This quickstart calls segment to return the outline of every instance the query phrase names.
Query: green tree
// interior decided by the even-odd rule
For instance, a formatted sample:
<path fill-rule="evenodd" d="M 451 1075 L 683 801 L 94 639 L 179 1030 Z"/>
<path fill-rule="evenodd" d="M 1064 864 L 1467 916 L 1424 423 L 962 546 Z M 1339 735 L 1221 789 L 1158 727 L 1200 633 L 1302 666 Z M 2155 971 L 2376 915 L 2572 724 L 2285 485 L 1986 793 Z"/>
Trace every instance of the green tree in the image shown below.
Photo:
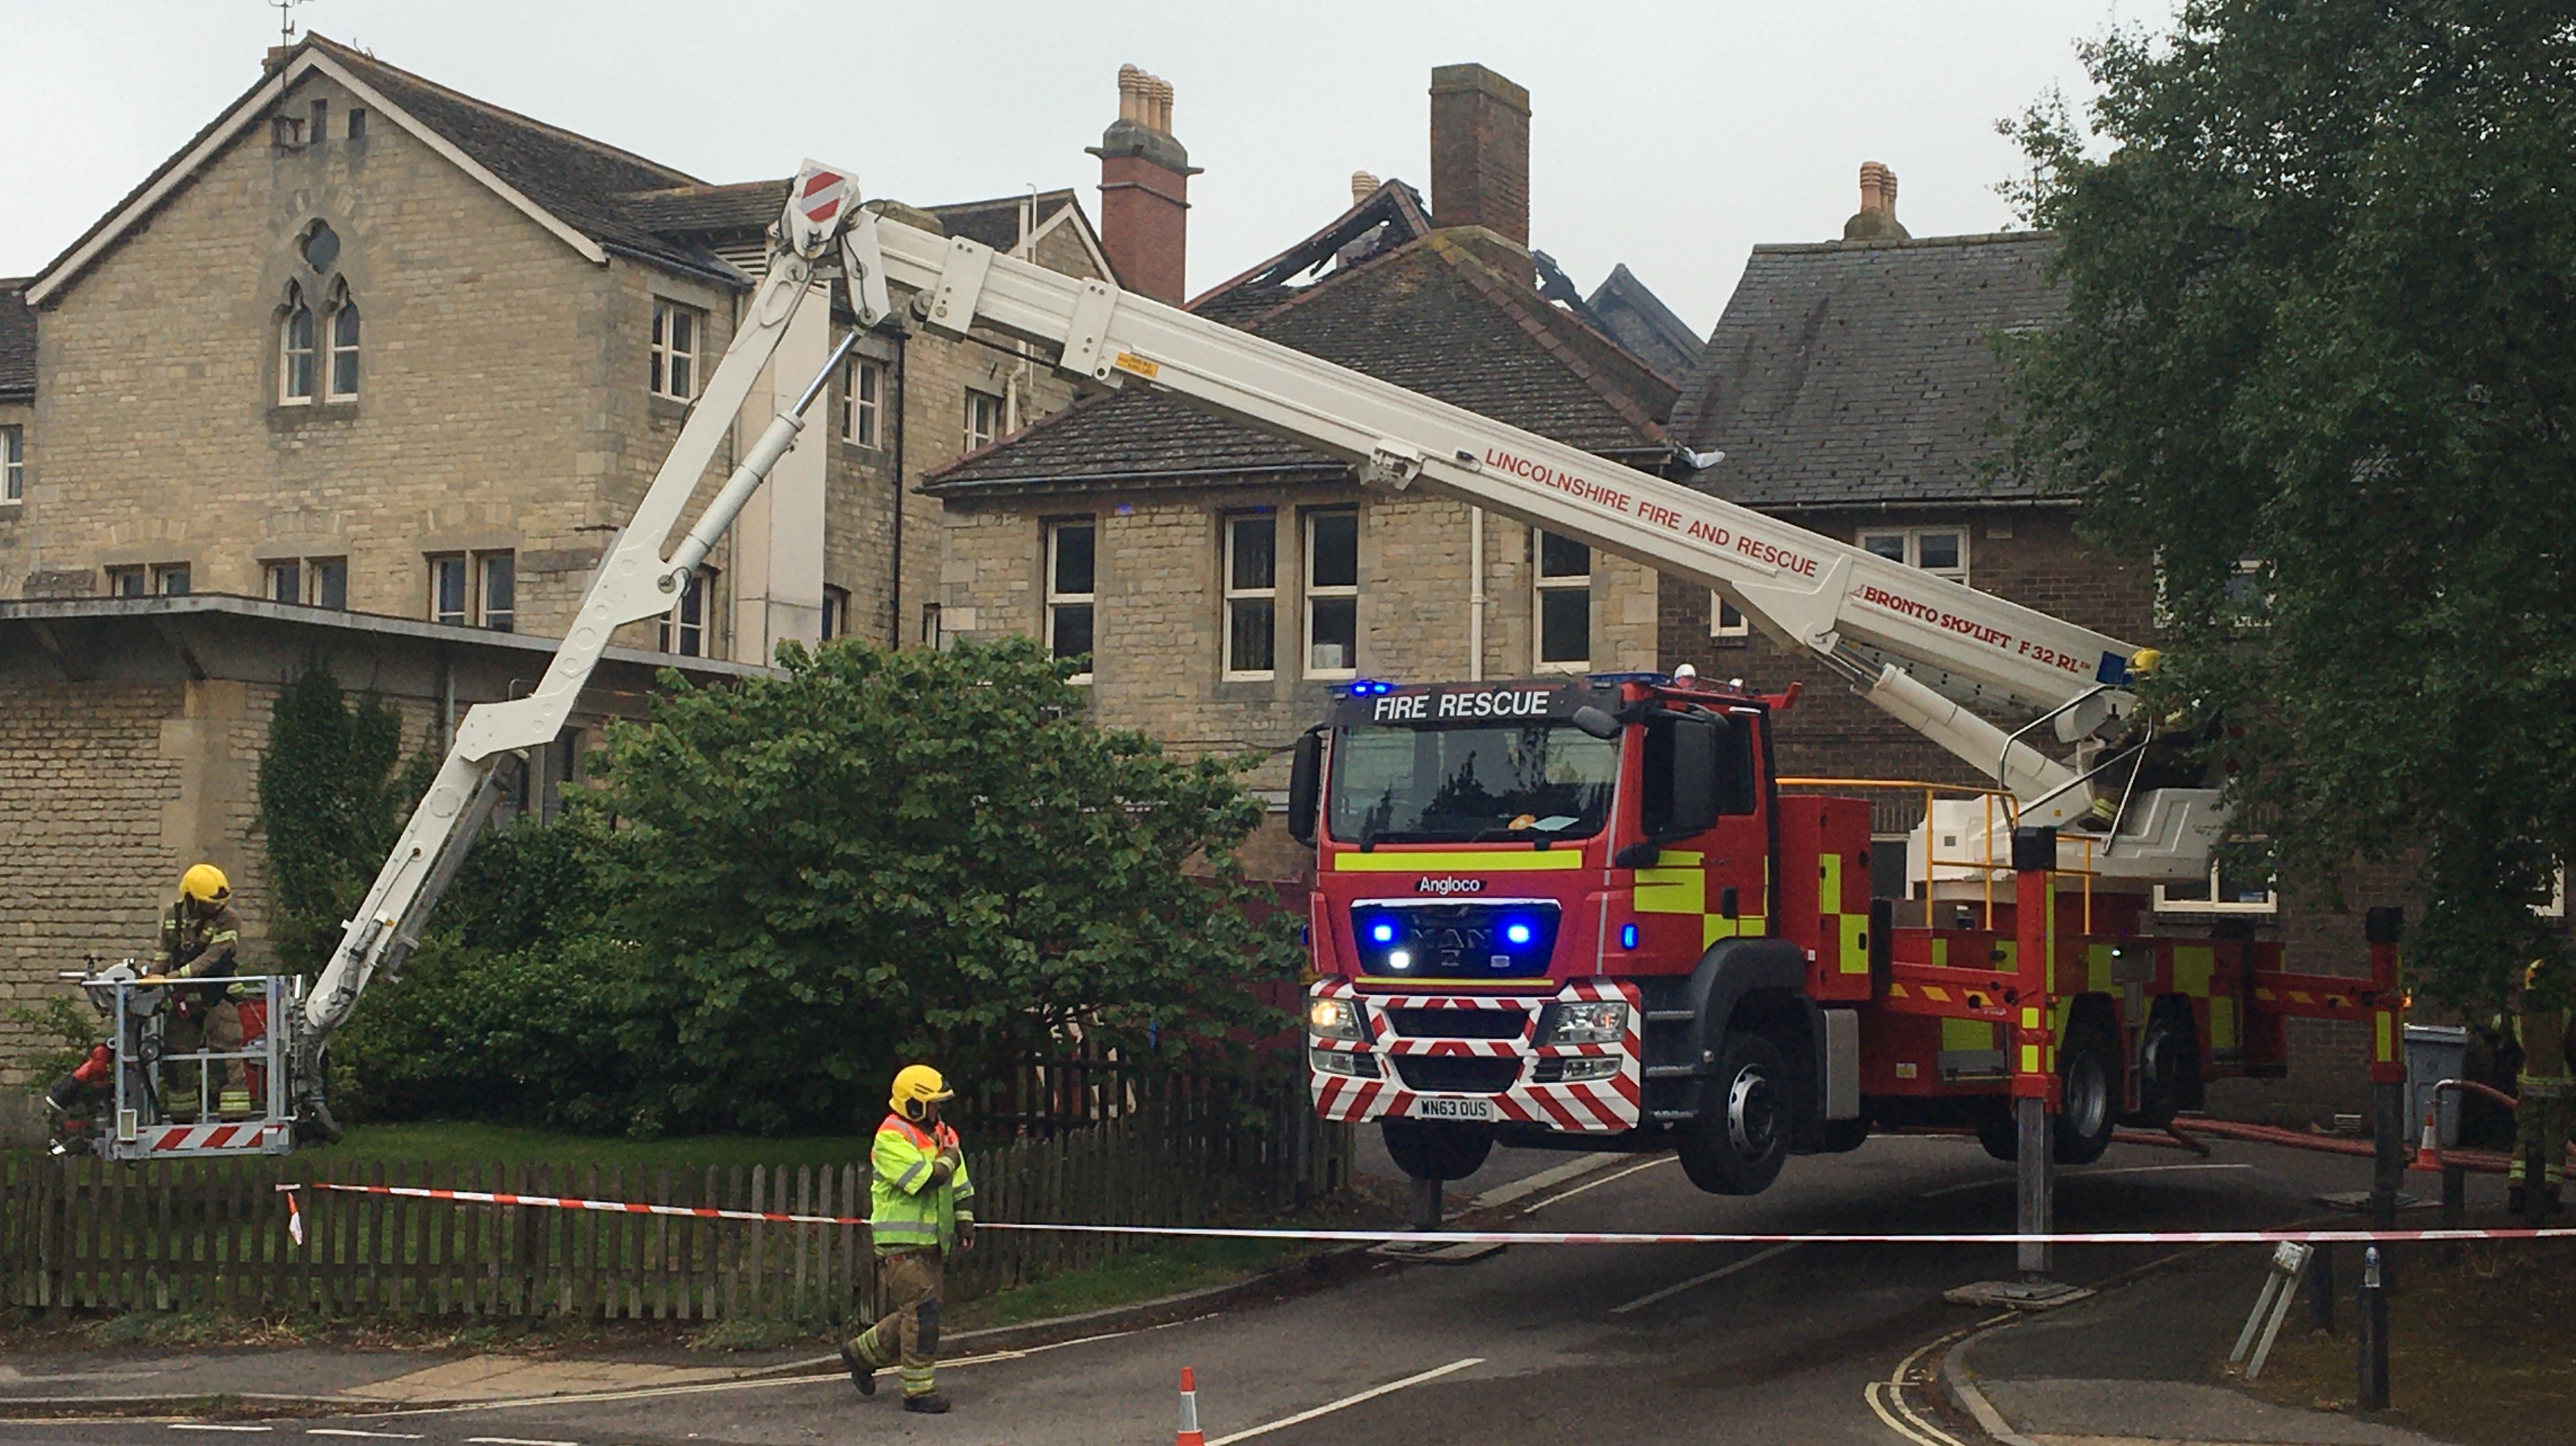
<path fill-rule="evenodd" d="M 405 813 L 424 792 L 438 760 L 424 749 L 402 768 L 400 718 L 380 699 L 370 694 L 352 706 L 328 666 L 317 659 L 283 687 L 272 709 L 269 738 L 257 774 L 259 813 L 269 868 L 272 930 L 281 968 L 305 973 L 320 967 L 397 836 Z"/>
<path fill-rule="evenodd" d="M 2169 667 L 2147 684 L 2151 705 L 2220 708 L 2230 733 L 2218 746 L 2243 831 L 2269 837 L 2286 879 L 2318 887 L 2349 859 L 2416 860 L 2423 910 L 2409 954 L 2434 994 L 2461 1003 L 2493 997 L 2522 962 L 2557 947 L 2530 909 L 2553 862 L 2576 854 L 2576 234 L 2576 30 L 2564 5 L 2421 0 L 2190 0 L 2166 36 L 2119 36 L 2089 48 L 2094 140 L 2046 104 L 2014 126 L 2034 166 L 2029 219 L 2056 232 L 2068 311 L 2055 329 L 2008 344 L 2022 409 L 2013 456 L 2081 497 L 2096 542 L 2160 561 Z"/>

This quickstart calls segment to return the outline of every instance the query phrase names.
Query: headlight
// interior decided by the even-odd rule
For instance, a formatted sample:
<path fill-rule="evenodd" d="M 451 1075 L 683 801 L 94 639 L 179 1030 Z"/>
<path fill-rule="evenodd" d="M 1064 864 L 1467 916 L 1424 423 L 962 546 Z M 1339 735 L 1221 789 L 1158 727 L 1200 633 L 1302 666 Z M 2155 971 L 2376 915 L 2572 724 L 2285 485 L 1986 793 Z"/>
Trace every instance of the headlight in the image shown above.
<path fill-rule="evenodd" d="M 1307 1021 L 1311 1034 L 1328 1039 L 1360 1040 L 1365 1038 L 1356 1004 L 1351 999 L 1319 997 L 1310 1000 Z"/>
<path fill-rule="evenodd" d="M 1315 1073 L 1375 1079 L 1382 1077 L 1377 1055 L 1366 1053 L 1310 1048 L 1310 1064 Z"/>
<path fill-rule="evenodd" d="M 1617 1043 L 1625 1036 L 1630 1009 L 1625 1002 L 1578 1002 L 1551 1005 L 1549 1025 L 1541 1033 L 1538 1043 L 1549 1045 Z"/>

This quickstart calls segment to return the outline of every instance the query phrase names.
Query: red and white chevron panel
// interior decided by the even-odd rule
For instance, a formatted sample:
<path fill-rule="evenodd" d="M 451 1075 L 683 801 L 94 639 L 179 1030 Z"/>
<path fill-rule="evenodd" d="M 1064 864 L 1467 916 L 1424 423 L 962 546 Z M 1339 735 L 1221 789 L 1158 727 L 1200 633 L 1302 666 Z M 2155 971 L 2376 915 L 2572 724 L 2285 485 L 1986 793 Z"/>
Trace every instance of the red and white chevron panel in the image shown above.
<path fill-rule="evenodd" d="M 230 1150 L 248 1153 L 264 1151 L 282 1140 L 290 1125 L 283 1121 L 156 1126 L 148 1128 L 141 1138 L 150 1152 L 185 1151 L 207 1153 Z"/>
<path fill-rule="evenodd" d="M 1635 1128 L 1641 1116 L 1642 1004 L 1634 987 L 1598 977 L 1565 981 L 1554 996 L 1510 995 L 1360 994 L 1348 978 L 1333 978 L 1315 985 L 1313 996 L 1356 1000 L 1369 1029 L 1367 1043 L 1308 1037 L 1311 1049 L 1375 1055 L 1385 1075 L 1377 1079 L 1310 1071 L 1310 1089 L 1320 1118 L 1353 1123 L 1428 1114 L 1424 1102 L 1469 1099 L 1488 1101 L 1495 1123 L 1533 1124 L 1570 1133 L 1617 1133 Z M 1510 1058 L 1522 1061 L 1517 1082 L 1500 1093 L 1418 1092 L 1406 1088 L 1395 1073 L 1395 1056 Z M 1539 1010 L 1549 1002 L 1625 1001 L 1630 1007 L 1626 1036 L 1616 1044 L 1535 1045 L 1531 1042 Z M 1508 1010 L 1523 1013 L 1528 1021 L 1516 1037 L 1455 1039 L 1398 1034 L 1387 1011 L 1398 1010 Z M 1529 1079 L 1536 1060 L 1604 1056 L 1619 1058 L 1619 1072 L 1601 1080 L 1537 1084 Z"/>

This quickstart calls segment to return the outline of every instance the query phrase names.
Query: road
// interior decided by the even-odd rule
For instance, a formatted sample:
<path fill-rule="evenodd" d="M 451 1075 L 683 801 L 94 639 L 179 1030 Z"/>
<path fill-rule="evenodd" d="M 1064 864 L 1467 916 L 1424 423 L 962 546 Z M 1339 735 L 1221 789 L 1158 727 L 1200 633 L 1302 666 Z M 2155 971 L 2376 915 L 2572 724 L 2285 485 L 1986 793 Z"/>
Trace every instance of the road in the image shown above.
<path fill-rule="evenodd" d="M 1256 1439 L 1268 1446 L 1410 1446 L 1458 1440 L 1498 1443 L 1899 1442 L 1866 1395 L 1916 1348 L 1981 1317 L 1940 1299 L 1947 1287 L 2012 1275 L 2009 1248 L 1801 1246 L 1514 1247 L 1465 1266 L 1383 1263 L 1336 1287 L 1183 1323 L 943 1367 L 942 1383 L 958 1409 L 942 1419 L 902 1415 L 890 1375 L 874 1400 L 858 1400 L 844 1378 L 740 1384 L 463 1411 L 252 1423 L 33 1423 L 0 1425 L 0 1444 L 211 1446 L 211 1437 L 266 1438 L 281 1446 L 344 1446 L 385 1439 L 435 1446 L 654 1446 L 690 1442 L 1160 1443 L 1172 1439 L 1178 1368 L 1194 1367 L 1202 1425 L 1211 1444 Z M 1745 1201 L 1702 1196 L 1667 1157 L 1627 1165 L 1546 1197 L 1509 1225 L 1540 1230 L 1826 1232 L 2008 1230 L 2011 1175 L 1968 1140 L 1890 1136 L 1849 1155 L 1794 1160 L 1772 1191 Z M 2206 1161 L 2179 1151 L 2117 1145 L 2098 1166 L 2062 1177 L 2057 1209 L 2061 1229 L 2200 1229 L 2275 1225 L 2314 1214 L 2313 1195 L 2364 1185 L 2367 1161 L 2225 1143 Z M 2155 1258 L 2148 1248 L 2062 1248 L 2058 1275 L 2072 1281 L 2100 1279 Z"/>

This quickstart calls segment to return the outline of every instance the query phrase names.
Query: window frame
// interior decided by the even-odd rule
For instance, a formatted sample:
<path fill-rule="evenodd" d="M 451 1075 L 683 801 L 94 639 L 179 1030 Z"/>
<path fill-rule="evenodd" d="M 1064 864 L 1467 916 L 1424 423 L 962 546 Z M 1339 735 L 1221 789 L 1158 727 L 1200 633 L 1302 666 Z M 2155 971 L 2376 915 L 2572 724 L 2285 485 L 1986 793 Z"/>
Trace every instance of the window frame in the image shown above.
<path fill-rule="evenodd" d="M 471 553 L 460 551 L 426 554 L 428 588 L 426 613 L 428 620 L 441 625 L 471 627 L 474 596 Z M 442 606 L 445 569 L 451 565 L 455 568 L 457 606 L 452 613 Z"/>
<path fill-rule="evenodd" d="M 25 480 L 25 429 L 23 423 L 0 424 L 0 505 L 14 505 L 24 502 Z"/>
<path fill-rule="evenodd" d="M 363 315 L 357 305 L 344 291 L 327 316 L 327 338 L 317 336 L 317 342 L 326 342 L 317 361 L 324 401 L 351 402 L 358 399 L 360 383 L 360 356 L 363 338 Z M 354 324 L 355 334 L 344 341 L 341 333 L 344 320 Z M 344 390 L 341 385 L 341 373 L 345 360 L 349 382 Z"/>
<path fill-rule="evenodd" d="M 1278 516 L 1275 510 L 1221 514 L 1220 565 L 1221 598 L 1220 667 L 1222 680 L 1235 682 L 1270 681 L 1277 678 L 1278 579 Z M 1238 607 L 1248 607 L 1257 603 L 1267 609 L 1269 620 L 1269 665 L 1251 669 L 1237 666 L 1235 651 L 1235 619 Z M 1237 584 L 1237 528 L 1266 524 L 1270 532 L 1270 581 L 1268 587 L 1247 587 Z"/>
<path fill-rule="evenodd" d="M 317 403 L 320 382 L 314 314 L 300 286 L 290 286 L 287 306 L 278 323 L 279 370 L 278 401 L 281 406 L 309 406 Z M 302 390 L 296 391 L 300 361 Z M 299 321 L 302 329 L 300 345 L 297 334 Z"/>
<path fill-rule="evenodd" d="M 299 558 L 266 560 L 262 565 L 262 598 L 267 601 L 301 605 L 305 602 L 307 585 L 302 562 Z M 285 591 L 289 596 L 280 596 L 280 581 L 286 582 Z"/>
<path fill-rule="evenodd" d="M 873 450 L 882 448 L 886 370 L 884 363 L 873 358 L 855 356 L 844 362 L 840 438 L 847 445 Z"/>
<path fill-rule="evenodd" d="M 1360 543 L 1361 513 L 1358 507 L 1339 506 L 1307 508 L 1300 518 L 1300 549 L 1301 677 L 1311 680 L 1334 680 L 1356 678 L 1359 673 L 1357 658 L 1360 633 L 1356 609 L 1361 591 Z M 1348 517 L 1352 524 L 1351 584 L 1324 585 L 1316 583 L 1317 532 L 1320 522 L 1333 517 Z M 1319 667 L 1315 661 L 1317 603 L 1346 600 L 1351 603 L 1351 632 L 1350 655 L 1342 668 Z"/>
<path fill-rule="evenodd" d="M 1719 640 L 1748 640 L 1751 635 L 1751 626 L 1748 618 L 1721 594 L 1711 589 L 1710 594 L 1709 637 Z M 1732 622 L 1727 621 L 1730 613 L 1733 618 Z"/>
<path fill-rule="evenodd" d="M 515 550 L 501 549 L 472 554 L 475 613 L 475 625 L 488 631 L 515 632 L 516 603 Z M 494 585 L 496 577 L 506 594 L 506 607 L 494 607 Z"/>
<path fill-rule="evenodd" d="M 1084 653 L 1097 663 L 1099 634 L 1098 590 L 1100 563 L 1098 520 L 1093 517 L 1070 517 L 1045 521 L 1043 538 L 1042 621 L 1045 630 L 1043 641 L 1052 659 L 1066 656 L 1057 652 L 1058 615 L 1078 608 L 1087 614 L 1087 630 L 1092 646 Z M 1059 591 L 1059 567 L 1062 537 L 1075 528 L 1090 533 L 1091 559 L 1090 590 L 1077 593 Z M 1067 678 L 1072 685 L 1086 685 L 1094 680 L 1094 671 L 1088 668 Z"/>
<path fill-rule="evenodd" d="M 106 595 L 111 598 L 140 598 L 150 596 L 149 568 L 141 565 L 118 565 L 105 568 Z"/>
<path fill-rule="evenodd" d="M 1000 395 L 966 387 L 964 394 L 961 433 L 964 452 L 971 453 L 991 444 L 1001 436 L 1004 423 L 1004 401 Z M 989 429 L 978 431 L 979 403 L 990 404 Z"/>
<path fill-rule="evenodd" d="M 304 577 L 305 599 L 307 605 L 343 611 L 350 610 L 348 598 L 348 558 L 344 555 L 305 558 L 301 560 Z M 336 603 L 329 601 L 330 577 L 336 572 L 340 597 Z"/>
<path fill-rule="evenodd" d="M 648 395 L 684 404 L 694 401 L 704 377 L 699 362 L 705 348 L 707 314 L 703 309 L 661 296 L 654 296 L 649 345 Z M 675 340 L 675 320 L 687 320 L 690 338 L 685 348 Z M 675 390 L 669 382 L 684 369 L 687 380 Z"/>
<path fill-rule="evenodd" d="M 1582 574 L 1549 574 L 1544 555 L 1549 532 L 1535 526 L 1531 531 L 1531 656 L 1533 673 L 1588 674 L 1592 669 L 1595 623 L 1592 592 L 1598 550 L 1560 534 L 1559 540 L 1585 549 L 1586 568 Z M 1585 653 L 1581 659 L 1551 659 L 1546 657 L 1546 605 L 1550 594 L 1582 594 L 1585 604 Z"/>
<path fill-rule="evenodd" d="M 687 657 L 712 658 L 721 639 L 717 624 L 719 570 L 701 564 L 658 623 L 657 648 L 663 653 Z M 700 616 L 693 623 L 682 616 L 694 599 Z"/>
<path fill-rule="evenodd" d="M 150 569 L 151 595 L 164 597 L 185 596 L 192 594 L 193 568 L 188 562 L 153 564 Z"/>
<path fill-rule="evenodd" d="M 827 583 L 823 588 L 818 631 L 818 642 L 829 642 L 848 635 L 851 590 Z"/>
<path fill-rule="evenodd" d="M 1963 585 L 1972 585 L 1971 527 L 1965 523 L 1897 527 L 1872 527 L 1859 530 L 1855 535 L 1856 546 L 1886 561 L 1893 561 Z M 1955 567 L 1945 568 L 1926 567 L 1922 562 L 1922 539 L 1927 535 L 1948 535 L 1957 538 L 1958 561 Z M 1872 539 L 1901 538 L 1902 557 L 1893 557 L 1878 553 L 1871 547 Z"/>

